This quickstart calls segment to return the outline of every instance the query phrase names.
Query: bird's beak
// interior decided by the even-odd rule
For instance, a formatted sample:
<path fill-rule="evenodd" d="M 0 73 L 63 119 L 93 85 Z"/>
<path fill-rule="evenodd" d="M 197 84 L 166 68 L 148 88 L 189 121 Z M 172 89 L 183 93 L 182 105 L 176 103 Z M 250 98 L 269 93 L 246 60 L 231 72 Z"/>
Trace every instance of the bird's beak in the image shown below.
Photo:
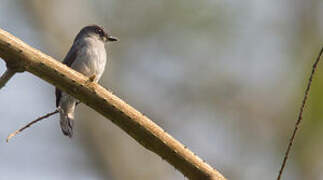
<path fill-rule="evenodd" d="M 107 39 L 109 40 L 107 41 L 118 41 L 120 40 L 116 37 L 112 36 L 109 35 Z"/>

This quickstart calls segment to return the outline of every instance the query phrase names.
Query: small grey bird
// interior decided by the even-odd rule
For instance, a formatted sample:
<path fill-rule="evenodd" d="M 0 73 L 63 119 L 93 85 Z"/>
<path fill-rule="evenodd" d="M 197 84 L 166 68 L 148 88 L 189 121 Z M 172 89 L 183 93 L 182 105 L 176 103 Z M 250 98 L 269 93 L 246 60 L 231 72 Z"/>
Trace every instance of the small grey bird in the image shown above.
<path fill-rule="evenodd" d="M 63 63 L 86 76 L 93 82 L 98 82 L 104 72 L 107 59 L 107 55 L 105 47 L 105 43 L 111 41 L 117 41 L 117 38 L 109 35 L 105 32 L 103 28 L 97 25 L 91 25 L 85 27 L 79 32 L 74 40 L 73 44 L 71 48 L 64 59 Z M 55 92 L 56 98 L 56 106 L 59 110 L 60 114 L 60 124 L 63 134 L 67 136 L 72 137 L 73 131 L 73 126 L 75 106 L 78 104 L 78 100 L 56 88 Z"/>

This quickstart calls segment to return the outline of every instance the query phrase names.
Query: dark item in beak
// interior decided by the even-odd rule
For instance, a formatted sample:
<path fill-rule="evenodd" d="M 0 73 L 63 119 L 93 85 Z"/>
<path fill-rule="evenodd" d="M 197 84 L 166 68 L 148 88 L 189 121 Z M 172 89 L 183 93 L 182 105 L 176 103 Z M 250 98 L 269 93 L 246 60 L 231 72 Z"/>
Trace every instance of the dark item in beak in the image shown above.
<path fill-rule="evenodd" d="M 108 41 L 116 41 L 120 40 L 116 37 L 112 36 L 108 36 L 107 40 L 108 38 Z"/>

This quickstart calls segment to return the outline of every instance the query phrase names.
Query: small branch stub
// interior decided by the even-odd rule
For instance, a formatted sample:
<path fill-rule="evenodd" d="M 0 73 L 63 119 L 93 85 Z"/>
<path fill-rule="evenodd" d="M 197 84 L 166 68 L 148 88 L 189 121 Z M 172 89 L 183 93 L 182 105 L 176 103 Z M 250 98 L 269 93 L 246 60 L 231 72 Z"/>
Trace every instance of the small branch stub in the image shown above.
<path fill-rule="evenodd" d="M 9 80 L 13 77 L 16 72 L 17 71 L 12 70 L 14 69 L 8 68 L 7 69 L 4 73 L 0 78 L 0 89 L 4 87 Z"/>

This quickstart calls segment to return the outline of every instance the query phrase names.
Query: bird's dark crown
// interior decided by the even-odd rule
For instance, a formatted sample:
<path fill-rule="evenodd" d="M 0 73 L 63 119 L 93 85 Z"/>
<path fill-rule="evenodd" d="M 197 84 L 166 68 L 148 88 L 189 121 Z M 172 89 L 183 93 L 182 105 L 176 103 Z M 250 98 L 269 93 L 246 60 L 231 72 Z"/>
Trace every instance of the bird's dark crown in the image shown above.
<path fill-rule="evenodd" d="M 118 38 L 108 35 L 107 32 L 104 31 L 103 27 L 96 25 L 90 25 L 81 29 L 81 30 L 76 37 L 74 41 L 76 41 L 82 37 L 92 35 L 90 34 L 98 35 L 98 36 L 101 40 L 105 42 L 110 41 L 118 41 Z"/>
<path fill-rule="evenodd" d="M 88 26 L 87 26 L 81 29 L 81 30 L 78 34 L 75 40 L 80 38 L 82 36 L 86 34 L 92 33 L 95 34 L 99 35 L 99 37 L 103 39 L 109 36 L 107 34 L 104 30 L 103 27 L 101 27 L 97 25 L 90 25 Z"/>

